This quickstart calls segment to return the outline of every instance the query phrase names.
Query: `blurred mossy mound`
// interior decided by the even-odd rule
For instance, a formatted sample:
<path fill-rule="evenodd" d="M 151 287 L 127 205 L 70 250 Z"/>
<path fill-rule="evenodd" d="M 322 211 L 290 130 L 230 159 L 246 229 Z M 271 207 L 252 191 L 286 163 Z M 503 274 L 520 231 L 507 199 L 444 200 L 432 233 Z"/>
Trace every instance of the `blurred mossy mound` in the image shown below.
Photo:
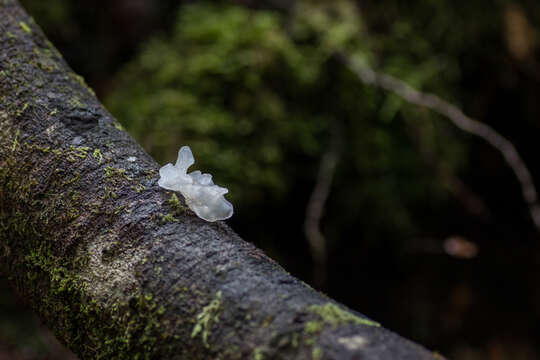
<path fill-rule="evenodd" d="M 418 225 L 415 208 L 444 203 L 446 193 L 434 171 L 420 155 L 420 150 L 437 154 L 437 162 L 452 172 L 460 162 L 463 147 L 446 123 L 419 109 L 407 106 L 398 99 L 365 86 L 337 59 L 343 54 L 369 62 L 373 57 L 358 9 L 349 0 L 329 3 L 299 2 L 293 15 L 224 4 L 198 3 L 181 7 L 177 23 L 170 35 L 154 37 L 142 47 L 138 56 L 120 72 L 115 81 L 115 90 L 104 100 L 108 108 L 159 162 L 164 163 L 174 160 L 179 147 L 186 144 L 192 147 L 199 169 L 213 173 L 218 184 L 229 186 L 232 193 L 228 196 L 246 218 L 294 218 L 298 231 L 302 225 L 306 202 L 313 187 L 321 156 L 336 143 L 341 155 L 327 223 L 333 223 L 331 241 L 338 243 L 348 227 L 356 227 L 360 241 L 364 235 L 375 241 L 382 233 L 403 239 L 413 234 Z M 413 56 L 403 57 L 391 67 L 418 86 L 432 79 L 443 68 L 436 60 L 426 59 L 425 64 L 417 64 Z"/>

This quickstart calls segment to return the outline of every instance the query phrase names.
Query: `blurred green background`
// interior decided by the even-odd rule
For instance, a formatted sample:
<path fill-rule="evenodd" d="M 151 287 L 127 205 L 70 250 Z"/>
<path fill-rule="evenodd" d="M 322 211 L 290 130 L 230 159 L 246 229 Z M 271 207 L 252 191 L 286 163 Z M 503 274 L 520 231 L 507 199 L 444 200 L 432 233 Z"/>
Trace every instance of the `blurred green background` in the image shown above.
<path fill-rule="evenodd" d="M 82 1 L 56 0 L 20 0 L 77 73 L 82 74 L 114 116 L 161 164 L 174 161 L 180 145 L 190 145 L 196 158 L 196 168 L 212 173 L 216 182 L 229 188 L 236 215 L 227 222 L 245 239 L 256 244 L 295 275 L 339 301 L 381 322 L 385 326 L 452 359 L 538 359 L 540 351 L 539 235 L 528 214 L 517 182 L 498 152 L 482 141 L 455 128 L 448 120 L 379 89 L 364 85 L 340 60 L 345 55 L 401 79 L 423 91 L 432 92 L 458 105 L 468 114 L 492 126 L 514 143 L 536 179 L 540 177 L 537 139 L 540 134 L 540 50 L 539 41 L 540 5 L 537 1 L 437 0 L 326 1 L 292 0 L 195 1 L 109 0 Z M 0 298 L 0 359 L 71 359 L 3 283 Z M 326 242 L 323 261 L 318 261 L 305 236 L 306 207 L 320 177 L 333 179 L 320 224 Z M 321 158 L 336 159 L 335 171 L 321 166 Z"/>

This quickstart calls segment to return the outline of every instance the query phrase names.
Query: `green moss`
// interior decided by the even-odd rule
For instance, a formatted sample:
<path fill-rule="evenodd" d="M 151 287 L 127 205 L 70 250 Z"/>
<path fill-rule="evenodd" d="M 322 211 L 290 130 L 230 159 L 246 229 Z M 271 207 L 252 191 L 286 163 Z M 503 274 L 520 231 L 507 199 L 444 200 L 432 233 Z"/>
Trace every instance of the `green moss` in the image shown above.
<path fill-rule="evenodd" d="M 30 48 L 29 53 L 6 65 L 0 76 L 18 77 L 17 71 L 31 71 L 32 77 L 25 76 L 20 78 L 33 84 L 7 82 L 5 94 L 0 95 L 0 102 L 8 107 L 0 111 L 0 229 L 0 255 L 9 253 L 13 257 L 14 275 L 13 283 L 40 315 L 49 320 L 49 325 L 58 337 L 83 358 L 96 359 L 172 358 L 157 352 L 169 343 L 168 337 L 172 330 L 165 320 L 167 305 L 160 297 L 148 298 L 139 294 L 136 288 L 128 294 L 134 301 L 115 303 L 116 294 L 105 293 L 106 300 L 100 299 L 94 282 L 89 282 L 87 270 L 95 270 L 95 265 L 87 266 L 91 259 L 86 247 L 99 241 L 92 236 L 109 225 L 106 213 L 119 210 L 119 203 L 99 201 L 98 196 L 103 189 L 98 188 L 95 193 L 84 191 L 84 186 L 77 183 L 83 176 L 86 181 L 92 174 L 86 172 L 82 175 L 72 170 L 81 169 L 78 165 L 70 170 L 68 162 L 80 162 L 88 157 L 89 148 L 65 145 L 56 149 L 46 134 L 40 133 L 33 136 L 11 124 L 17 115 L 27 115 L 30 111 L 37 110 L 36 119 L 45 128 L 52 124 L 51 116 L 58 115 L 58 110 L 41 106 L 33 100 L 40 94 L 32 91 L 43 84 L 50 85 L 50 91 L 62 99 L 69 99 L 73 93 L 72 106 L 84 106 L 87 92 L 79 86 L 64 85 L 61 89 L 54 83 L 48 83 L 48 75 L 39 70 L 19 67 L 28 65 L 49 69 L 55 68 L 42 58 L 51 55 L 51 51 Z M 97 218 L 91 211 L 94 202 L 99 204 L 99 221 L 93 221 Z M 111 173 L 111 178 L 129 178 L 121 171 Z M 15 25 L 30 33 L 30 26 L 16 21 Z M 107 196 L 114 197 L 114 187 Z M 76 226 L 85 225 L 84 232 Z M 100 177 L 96 186 L 104 182 Z"/>
<path fill-rule="evenodd" d="M 113 176 L 115 173 L 119 172 L 119 170 L 110 166 L 106 166 L 108 167 L 104 168 L 105 176 L 106 177 L 108 178 Z"/>
<path fill-rule="evenodd" d="M 105 177 L 110 179 L 115 177 L 118 181 L 118 178 L 122 178 L 126 180 L 133 180 L 128 176 L 127 175 L 125 169 L 121 168 L 116 168 L 110 166 L 104 167 Z"/>
<path fill-rule="evenodd" d="M 156 170 L 155 169 L 151 169 L 146 171 L 146 178 L 147 180 L 151 180 L 156 173 Z"/>
<path fill-rule="evenodd" d="M 126 332 L 116 336 L 111 333 L 100 330 L 96 327 L 88 329 L 92 340 L 98 348 L 99 352 L 88 352 L 91 358 L 98 354 L 100 358 L 129 359 L 150 359 L 154 357 L 153 351 L 156 347 L 156 342 L 169 339 L 165 324 L 161 319 L 164 314 L 150 296 L 138 296 L 135 310 L 125 303 L 114 304 L 111 318 L 120 325 L 121 324 L 126 328 Z M 98 322 L 100 318 L 95 315 L 96 307 L 92 306 L 87 310 Z M 134 348 L 142 352 L 134 352 Z"/>
<path fill-rule="evenodd" d="M 101 153 L 100 149 L 96 148 L 97 149 L 94 149 L 93 153 L 93 157 L 97 159 L 98 159 L 98 163 L 101 164 L 103 157 Z"/>
<path fill-rule="evenodd" d="M 32 32 L 31 28 L 24 22 L 22 21 L 20 22 L 19 23 L 19 24 L 22 30 L 30 34 L 32 33 Z"/>
<path fill-rule="evenodd" d="M 81 177 L 80 174 L 76 173 L 75 174 L 72 178 L 71 178 L 64 181 L 62 183 L 63 186 L 69 185 L 79 181 Z"/>
<path fill-rule="evenodd" d="M 18 144 L 18 138 L 20 134 L 20 129 L 17 129 L 15 136 L 15 137 L 12 144 L 11 151 L 13 152 L 15 151 Z"/>
<path fill-rule="evenodd" d="M 82 198 L 79 192 L 75 191 L 72 194 L 72 200 L 78 202 L 79 202 Z"/>
<path fill-rule="evenodd" d="M 81 85 L 93 96 L 95 96 L 96 95 L 94 91 L 88 85 L 82 76 L 79 75 L 72 72 L 70 74 L 72 78 L 78 82 Z"/>
<path fill-rule="evenodd" d="M 299 339 L 299 334 L 295 332 L 291 336 L 291 345 L 293 348 L 297 348 L 298 347 Z"/>
<path fill-rule="evenodd" d="M 138 184 L 132 187 L 137 193 L 139 193 L 145 190 L 147 188 L 142 184 Z"/>
<path fill-rule="evenodd" d="M 254 349 L 253 356 L 253 360 L 264 360 L 264 349 L 260 347 L 258 347 Z"/>
<path fill-rule="evenodd" d="M 213 324 L 219 322 L 219 314 L 221 310 L 222 303 L 221 299 L 222 295 L 221 291 L 218 291 L 214 299 L 206 306 L 202 310 L 196 317 L 196 322 L 191 334 L 191 337 L 194 338 L 200 334 L 201 334 L 202 340 L 205 347 L 209 348 L 208 339 Z"/>
<path fill-rule="evenodd" d="M 87 108 L 88 106 L 86 103 L 82 102 L 80 98 L 77 96 L 72 96 L 69 101 L 69 105 L 72 107 L 79 108 Z"/>
<path fill-rule="evenodd" d="M 322 319 L 318 320 L 311 320 L 306 323 L 303 330 L 303 342 L 305 345 L 312 346 L 312 359 L 318 359 L 322 358 L 322 349 L 316 345 L 317 337 L 326 325 L 332 328 L 348 324 L 358 324 L 372 326 L 380 326 L 379 324 L 373 321 L 359 317 L 347 311 L 332 303 L 329 302 L 323 305 L 312 305 L 308 307 L 308 311 L 316 315 Z"/>
<path fill-rule="evenodd" d="M 182 205 L 176 194 L 173 193 L 171 197 L 168 201 L 169 205 L 172 207 L 173 211 L 174 212 L 166 215 L 161 214 L 161 220 L 163 223 L 168 222 L 176 222 L 180 221 L 174 216 L 176 216 L 180 215 L 187 211 L 186 207 Z"/>
<path fill-rule="evenodd" d="M 165 215 L 161 214 L 161 219 L 162 223 L 178 222 L 179 220 L 175 218 L 172 214 L 169 214 Z"/>
<path fill-rule="evenodd" d="M 333 327 L 336 327 L 347 324 L 357 324 L 361 325 L 374 326 L 378 327 L 380 324 L 371 320 L 359 317 L 347 311 L 342 309 L 338 306 L 329 302 L 323 305 L 313 305 L 308 307 L 309 311 L 318 315 L 322 318 L 323 322 Z"/>
<path fill-rule="evenodd" d="M 24 258 L 30 268 L 34 269 L 37 268 L 49 274 L 50 288 L 50 294 L 53 296 L 64 293 L 71 294 L 76 291 L 80 290 L 82 285 L 81 280 L 77 275 L 72 275 L 65 266 L 63 266 L 55 261 L 55 258 L 49 248 L 42 246 L 34 249 Z"/>
<path fill-rule="evenodd" d="M 175 193 L 173 193 L 171 197 L 168 201 L 169 204 L 173 209 L 177 215 L 187 211 L 187 207 L 183 206 L 179 199 Z"/>
<path fill-rule="evenodd" d="M 315 320 L 307 322 L 304 329 L 306 333 L 310 335 L 314 334 L 318 334 L 322 330 L 324 325 L 321 321 L 316 321 Z"/>
<path fill-rule="evenodd" d="M 51 72 L 57 70 L 58 68 L 56 63 L 54 62 L 52 62 L 45 58 L 40 58 L 34 62 L 33 63 L 34 66 L 38 67 L 43 70 L 47 72 Z"/>
<path fill-rule="evenodd" d="M 314 360 L 318 360 L 322 359 L 323 353 L 322 349 L 320 347 L 314 346 L 312 349 L 312 359 Z"/>
<path fill-rule="evenodd" d="M 69 149 L 70 151 L 69 153 L 74 156 L 78 157 L 82 159 L 85 159 L 87 156 L 88 150 L 91 148 L 84 146 L 86 147 L 76 147 L 72 145 L 71 145 Z"/>
<path fill-rule="evenodd" d="M 118 197 L 116 193 L 113 190 L 106 188 L 102 199 L 104 200 L 108 198 L 115 199 L 119 198 Z"/>
<path fill-rule="evenodd" d="M 29 149 L 32 150 L 36 150 L 45 153 L 47 153 L 51 151 L 50 146 L 41 146 L 37 144 L 25 143 L 24 142 L 24 146 Z"/>
<path fill-rule="evenodd" d="M 132 181 L 132 179 L 126 174 L 126 170 L 122 168 L 117 168 L 110 166 L 108 166 L 103 169 L 105 175 L 104 176 L 106 182 L 111 184 L 117 188 L 120 184 Z"/>

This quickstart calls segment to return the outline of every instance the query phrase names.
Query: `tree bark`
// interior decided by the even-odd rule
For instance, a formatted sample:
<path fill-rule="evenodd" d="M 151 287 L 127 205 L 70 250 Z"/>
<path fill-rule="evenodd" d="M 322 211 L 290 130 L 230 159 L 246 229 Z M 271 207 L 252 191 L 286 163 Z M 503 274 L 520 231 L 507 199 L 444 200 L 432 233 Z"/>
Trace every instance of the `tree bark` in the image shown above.
<path fill-rule="evenodd" d="M 169 192 L 157 187 L 157 164 L 122 128 L 102 106 L 84 80 L 73 72 L 16 0 L 0 0 L 0 267 L 20 296 L 25 299 L 60 340 L 82 359 L 430 359 L 441 358 L 335 302 L 291 276 L 261 251 L 241 239 L 224 222 L 208 223 L 198 218 Z"/>

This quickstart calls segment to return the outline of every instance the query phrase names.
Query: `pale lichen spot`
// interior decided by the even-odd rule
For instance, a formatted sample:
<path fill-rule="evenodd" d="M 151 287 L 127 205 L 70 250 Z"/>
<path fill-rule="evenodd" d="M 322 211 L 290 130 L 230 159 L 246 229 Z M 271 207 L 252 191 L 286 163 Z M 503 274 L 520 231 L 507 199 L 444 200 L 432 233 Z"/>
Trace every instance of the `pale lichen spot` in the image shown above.
<path fill-rule="evenodd" d="M 84 142 L 84 138 L 80 136 L 77 136 L 73 138 L 71 142 L 72 144 L 77 146 L 83 143 Z"/>
<path fill-rule="evenodd" d="M 122 293 L 137 293 L 139 290 L 139 284 L 136 278 L 136 273 L 135 268 L 142 260 L 148 256 L 148 250 L 137 248 L 130 248 L 123 251 L 121 256 L 116 256 L 110 261 L 103 261 L 102 253 L 111 246 L 111 238 L 105 236 L 89 243 L 86 247 L 80 247 L 80 256 L 89 254 L 87 265 L 81 269 L 80 275 L 82 280 L 88 285 L 86 288 L 92 298 L 99 299 L 105 301 L 120 297 Z"/>
<path fill-rule="evenodd" d="M 45 131 L 46 135 L 50 138 L 53 136 L 59 126 L 60 126 L 59 123 L 54 123 L 54 124 L 48 127 Z"/>
<path fill-rule="evenodd" d="M 359 335 L 353 335 L 355 336 L 347 337 L 343 337 L 338 339 L 338 343 L 342 345 L 347 349 L 351 351 L 354 351 L 359 350 L 363 348 L 367 345 L 368 341 L 363 337 Z"/>

